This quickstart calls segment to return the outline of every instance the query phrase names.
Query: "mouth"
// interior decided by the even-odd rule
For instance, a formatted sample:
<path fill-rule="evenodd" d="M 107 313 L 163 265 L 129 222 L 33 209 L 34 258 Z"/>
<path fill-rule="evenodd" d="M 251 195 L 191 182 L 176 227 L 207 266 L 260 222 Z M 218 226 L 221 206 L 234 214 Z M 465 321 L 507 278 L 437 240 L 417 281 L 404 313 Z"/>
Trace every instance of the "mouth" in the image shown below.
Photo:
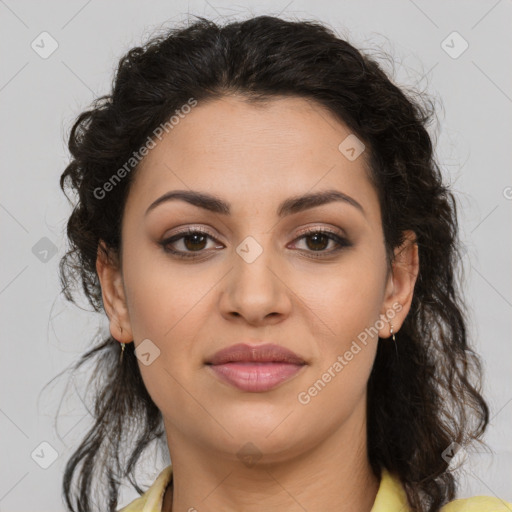
<path fill-rule="evenodd" d="M 220 351 L 204 363 L 220 380 L 246 392 L 264 392 L 275 388 L 290 379 L 303 369 L 307 364 L 302 358 L 290 350 L 278 345 L 269 344 L 256 346 L 251 346 L 244 344 L 237 344 Z"/>

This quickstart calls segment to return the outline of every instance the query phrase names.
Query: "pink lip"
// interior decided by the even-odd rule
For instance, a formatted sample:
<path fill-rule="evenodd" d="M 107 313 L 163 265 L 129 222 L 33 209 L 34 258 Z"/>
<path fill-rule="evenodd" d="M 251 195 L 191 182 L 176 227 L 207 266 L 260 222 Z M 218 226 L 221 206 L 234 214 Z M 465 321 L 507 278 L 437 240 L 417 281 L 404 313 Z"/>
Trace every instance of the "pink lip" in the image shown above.
<path fill-rule="evenodd" d="M 206 364 L 220 379 L 244 391 L 253 392 L 260 392 L 267 391 L 276 387 L 296 374 L 306 365 L 305 361 L 293 352 L 281 346 L 270 344 L 255 346 L 251 346 L 244 344 L 237 344 L 217 352 Z"/>

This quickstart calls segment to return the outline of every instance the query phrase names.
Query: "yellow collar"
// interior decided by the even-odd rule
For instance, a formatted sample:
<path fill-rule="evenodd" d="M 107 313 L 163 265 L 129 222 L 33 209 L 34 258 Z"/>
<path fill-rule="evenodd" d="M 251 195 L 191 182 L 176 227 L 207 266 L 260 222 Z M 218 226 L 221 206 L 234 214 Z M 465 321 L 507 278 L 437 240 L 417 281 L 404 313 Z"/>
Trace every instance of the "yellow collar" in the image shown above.
<path fill-rule="evenodd" d="M 402 512 L 408 512 L 409 510 L 406 497 L 405 492 L 398 478 L 389 473 L 388 469 L 382 468 L 380 485 L 371 512 L 387 512 L 391 511 Z M 161 512 L 165 490 L 172 477 L 172 466 L 170 465 L 163 469 L 149 489 L 140 497 L 118 512 Z"/>
<path fill-rule="evenodd" d="M 392 474 L 386 469 L 382 467 L 380 485 L 371 512 L 410 512 L 405 492 L 398 476 Z M 149 489 L 141 496 L 117 512 L 161 512 L 165 490 L 172 477 L 172 467 L 170 465 L 163 469 Z M 441 512 L 508 512 L 512 511 L 512 504 L 497 497 L 480 496 L 469 498 L 457 499 L 447 504 L 440 509 Z"/>

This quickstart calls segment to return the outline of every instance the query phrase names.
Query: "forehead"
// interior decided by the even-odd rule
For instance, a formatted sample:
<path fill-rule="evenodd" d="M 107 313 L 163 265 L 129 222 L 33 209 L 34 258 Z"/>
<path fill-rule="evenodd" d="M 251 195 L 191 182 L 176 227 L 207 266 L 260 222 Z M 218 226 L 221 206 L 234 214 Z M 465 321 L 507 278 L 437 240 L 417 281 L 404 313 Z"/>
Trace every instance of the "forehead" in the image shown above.
<path fill-rule="evenodd" d="M 343 152 L 347 144 L 354 146 L 354 136 L 346 125 L 337 120 L 328 110 L 312 100 L 296 97 L 277 97 L 261 103 L 248 102 L 243 97 L 229 96 L 198 104 L 165 134 L 147 154 L 137 169 L 128 200 L 134 208 L 146 207 L 159 196 L 173 189 L 187 189 L 208 191 L 225 198 L 237 208 L 237 204 L 254 202 L 254 204 L 281 202 L 283 197 L 334 188 L 354 197 L 370 209 L 376 207 L 377 196 L 368 178 L 365 152 L 355 159 L 348 158 Z M 362 150 L 356 145 L 356 151 Z"/>

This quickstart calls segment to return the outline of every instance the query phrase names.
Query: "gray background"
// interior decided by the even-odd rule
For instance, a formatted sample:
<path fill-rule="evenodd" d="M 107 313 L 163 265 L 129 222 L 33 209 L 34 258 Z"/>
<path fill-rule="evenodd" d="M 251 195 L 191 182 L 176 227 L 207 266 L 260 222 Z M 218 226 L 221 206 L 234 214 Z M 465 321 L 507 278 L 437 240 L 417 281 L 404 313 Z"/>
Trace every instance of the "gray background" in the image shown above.
<path fill-rule="evenodd" d="M 89 402 L 83 400 L 87 376 L 86 372 L 69 382 L 66 372 L 42 392 L 43 386 L 85 352 L 97 328 L 108 329 L 104 318 L 70 305 L 60 296 L 57 267 L 66 246 L 65 222 L 71 210 L 57 184 L 67 161 L 66 139 L 73 120 L 96 97 L 109 91 L 113 71 L 121 54 L 145 40 L 155 30 L 186 19 L 188 11 L 220 22 L 262 13 L 324 21 L 361 49 L 391 51 L 395 64 L 382 62 L 398 84 L 426 90 L 438 99 L 437 154 L 459 200 L 461 235 L 466 245 L 466 297 L 474 319 L 470 327 L 472 342 L 483 358 L 485 374 L 484 389 L 491 408 L 491 424 L 485 437 L 494 454 L 477 453 L 470 456 L 468 468 L 461 474 L 461 497 L 484 494 L 512 501 L 512 388 L 511 367 L 512 251 L 511 226 L 512 195 L 511 154 L 512 129 L 511 0 L 469 1 L 307 1 L 249 2 L 121 1 L 28 1 L 0 0 L 0 132 L 1 156 L 0 223 L 2 231 L 0 282 L 1 337 L 0 402 L 0 512 L 64 510 L 61 500 L 61 480 L 65 462 L 90 425 Z M 140 467 L 140 483 L 150 483 L 168 462 L 165 454 L 155 449 Z M 39 35 L 46 30 L 59 46 L 47 59 L 39 54 L 52 48 L 50 38 Z M 123 505 L 138 495 L 127 488 L 123 492 Z M 57 426 L 53 419 L 59 410 Z"/>

